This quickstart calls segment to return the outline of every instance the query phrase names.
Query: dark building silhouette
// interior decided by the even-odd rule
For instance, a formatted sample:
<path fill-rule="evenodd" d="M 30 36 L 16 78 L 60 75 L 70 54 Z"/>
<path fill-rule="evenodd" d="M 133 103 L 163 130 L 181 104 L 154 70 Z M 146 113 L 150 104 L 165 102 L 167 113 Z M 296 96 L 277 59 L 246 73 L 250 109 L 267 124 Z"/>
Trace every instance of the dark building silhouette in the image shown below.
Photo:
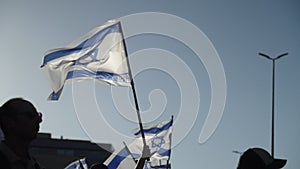
<path fill-rule="evenodd" d="M 58 139 L 51 138 L 51 134 L 47 133 L 39 133 L 37 139 L 32 142 L 30 151 L 33 156 L 38 160 L 41 165 L 47 169 L 62 169 L 72 162 L 81 158 L 85 157 L 88 167 L 97 162 L 103 163 L 111 154 L 113 148 L 111 144 L 98 144 L 87 141 L 80 140 Z"/>

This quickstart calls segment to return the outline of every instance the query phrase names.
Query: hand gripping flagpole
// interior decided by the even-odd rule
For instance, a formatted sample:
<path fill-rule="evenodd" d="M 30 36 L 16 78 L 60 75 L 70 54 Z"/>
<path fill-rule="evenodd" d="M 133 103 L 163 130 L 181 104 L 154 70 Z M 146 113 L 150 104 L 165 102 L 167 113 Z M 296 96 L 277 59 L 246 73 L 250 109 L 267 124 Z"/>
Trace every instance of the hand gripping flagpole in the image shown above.
<path fill-rule="evenodd" d="M 144 131 L 141 118 L 140 111 L 139 107 L 136 93 L 135 88 L 134 81 L 132 75 L 132 73 L 129 61 L 126 45 L 124 35 L 123 37 L 122 25 L 121 27 L 121 22 L 119 22 L 120 26 L 120 31 L 122 36 L 122 40 L 124 45 L 125 54 L 126 56 L 127 64 L 129 75 L 129 77 L 131 81 L 131 86 L 133 94 L 136 110 L 137 115 L 139 123 L 139 125 L 140 129 L 143 142 L 143 145 L 146 146 L 146 142 L 145 138 Z"/>

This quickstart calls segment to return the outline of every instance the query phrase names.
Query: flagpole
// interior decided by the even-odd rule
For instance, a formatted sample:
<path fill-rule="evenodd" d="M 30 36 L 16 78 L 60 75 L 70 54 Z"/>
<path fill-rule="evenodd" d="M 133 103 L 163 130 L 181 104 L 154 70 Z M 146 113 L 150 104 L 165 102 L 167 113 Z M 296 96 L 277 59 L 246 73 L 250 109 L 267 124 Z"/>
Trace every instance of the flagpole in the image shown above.
<path fill-rule="evenodd" d="M 171 153 L 169 157 L 167 160 L 167 169 L 170 169 L 170 166 L 169 168 Z M 172 141 L 171 143 L 172 139 L 170 137 L 170 149 L 171 151 Z M 172 124 L 173 126 L 173 115 L 171 116 Z M 171 136 L 172 135 L 168 136 L 171 137 Z"/>
<path fill-rule="evenodd" d="M 133 94 L 136 110 L 137 115 L 142 138 L 144 146 L 146 146 L 146 143 L 144 131 L 141 118 L 140 111 L 139 107 L 136 93 L 135 88 L 134 81 L 132 75 L 132 73 L 129 61 L 126 45 L 124 35 L 123 37 L 123 32 L 121 24 L 121 22 L 119 22 L 120 26 L 121 36 L 122 34 L 122 39 L 124 46 L 125 54 L 127 59 L 125 60 L 127 60 L 127 64 L 129 75 L 129 77 L 131 81 L 131 86 Z"/>

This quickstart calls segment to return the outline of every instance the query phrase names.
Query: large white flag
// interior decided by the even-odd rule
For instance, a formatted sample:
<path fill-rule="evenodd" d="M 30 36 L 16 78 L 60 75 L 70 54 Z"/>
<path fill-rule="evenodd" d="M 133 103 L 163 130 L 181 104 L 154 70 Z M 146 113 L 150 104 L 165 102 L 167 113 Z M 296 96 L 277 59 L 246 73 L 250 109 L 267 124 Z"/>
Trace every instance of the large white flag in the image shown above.
<path fill-rule="evenodd" d="M 49 96 L 48 100 L 58 100 L 64 85 L 67 81 L 78 80 L 95 79 L 116 86 L 130 86 L 130 80 L 128 70 L 127 61 L 120 21 L 118 20 L 111 20 L 101 26 L 97 27 L 85 35 L 83 37 L 64 48 L 55 49 L 47 51 L 44 57 L 42 67 L 50 83 L 53 93 Z"/>
<path fill-rule="evenodd" d="M 67 166 L 63 169 L 88 169 L 88 168 L 85 158 L 83 158 L 78 160 L 77 160 L 71 163 Z"/>

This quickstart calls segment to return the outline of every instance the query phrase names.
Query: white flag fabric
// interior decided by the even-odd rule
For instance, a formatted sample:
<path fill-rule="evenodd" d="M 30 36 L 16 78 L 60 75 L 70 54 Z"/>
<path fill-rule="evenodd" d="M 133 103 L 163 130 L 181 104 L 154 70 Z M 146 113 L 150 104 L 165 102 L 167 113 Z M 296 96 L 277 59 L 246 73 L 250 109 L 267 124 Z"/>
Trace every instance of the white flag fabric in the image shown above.
<path fill-rule="evenodd" d="M 144 168 L 145 169 L 171 169 L 171 165 L 169 164 L 164 164 L 156 163 L 156 164 L 151 161 L 152 160 L 154 159 L 150 159 L 150 161 L 151 162 L 146 161 Z M 159 159 L 158 161 L 160 161 Z"/>
<path fill-rule="evenodd" d="M 155 158 L 150 158 L 150 161 L 146 161 L 145 164 L 144 169 L 171 169 L 171 165 L 168 160 L 159 160 Z"/>
<path fill-rule="evenodd" d="M 71 163 L 67 166 L 63 169 L 88 169 L 88 168 L 85 158 L 83 158 L 78 160 L 77 160 Z"/>
<path fill-rule="evenodd" d="M 53 93 L 49 96 L 48 100 L 58 100 L 63 88 L 64 84 L 69 81 L 78 80 L 85 80 L 90 79 L 108 83 L 109 84 L 117 86 L 130 86 L 130 81 L 126 57 L 125 46 L 123 42 L 123 38 L 120 21 L 118 20 L 112 20 L 105 23 L 104 25 L 97 27 L 85 35 L 83 37 L 64 48 L 55 49 L 47 51 L 44 57 L 42 67 L 50 83 Z"/>
<path fill-rule="evenodd" d="M 150 161 L 155 160 L 167 160 L 170 158 L 171 148 L 171 137 L 172 133 L 173 117 L 169 120 L 161 123 L 155 126 L 147 127 L 144 128 L 144 132 L 147 146 L 149 146 L 151 155 L 150 157 Z M 136 165 L 135 159 L 140 159 L 142 155 L 143 145 L 142 137 L 138 135 L 140 135 L 140 131 L 136 130 L 135 134 L 137 136 L 130 145 L 129 144 L 127 148 L 125 145 L 120 148 L 113 153 L 104 163 L 109 169 L 134 169 Z"/>
<path fill-rule="evenodd" d="M 102 164 L 105 164 L 108 168 L 109 169 L 134 169 L 136 165 L 136 163 L 132 157 L 131 157 L 130 153 L 126 147 L 125 148 L 125 145 L 123 146 L 111 154 L 111 156 Z"/>
<path fill-rule="evenodd" d="M 173 124 L 173 116 L 171 119 L 158 124 L 157 126 L 144 127 L 144 131 L 146 143 L 149 146 L 151 155 L 150 158 L 150 162 L 152 157 L 153 158 L 160 160 L 167 160 L 170 158 L 171 148 L 171 144 Z M 139 130 L 134 133 L 134 134 L 138 136 L 129 146 L 129 150 L 131 151 L 135 158 L 139 158 L 141 155 L 143 148 L 143 143 L 142 138 Z"/>

